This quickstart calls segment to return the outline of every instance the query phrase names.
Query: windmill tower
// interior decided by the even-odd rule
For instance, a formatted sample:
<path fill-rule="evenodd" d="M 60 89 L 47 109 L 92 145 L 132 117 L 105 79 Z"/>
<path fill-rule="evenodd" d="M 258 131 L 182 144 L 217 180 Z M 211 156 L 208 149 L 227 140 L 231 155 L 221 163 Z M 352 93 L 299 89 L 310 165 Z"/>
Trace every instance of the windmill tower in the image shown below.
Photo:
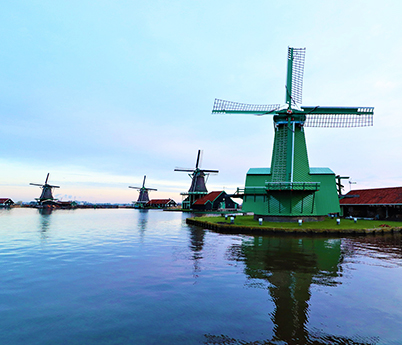
<path fill-rule="evenodd" d="M 135 203 L 134 207 L 139 208 L 144 208 L 145 206 L 149 201 L 149 195 L 148 191 L 157 191 L 157 189 L 150 188 L 146 188 L 145 185 L 146 175 L 144 175 L 143 183 L 142 187 L 137 187 L 129 186 L 128 188 L 138 189 L 139 191 L 139 195 L 138 199 Z"/>
<path fill-rule="evenodd" d="M 243 211 L 254 212 L 255 218 L 260 217 L 273 220 L 319 219 L 328 214 L 340 212 L 335 175 L 333 171 L 328 168 L 309 168 L 304 127 L 353 127 L 372 126 L 374 107 L 339 107 L 299 106 L 302 102 L 302 90 L 305 54 L 305 48 L 295 48 L 289 47 L 287 59 L 286 105 L 282 107 L 278 104 L 268 105 L 259 105 L 247 104 L 215 99 L 212 113 L 233 114 L 273 115 L 275 133 L 271 164 L 271 168 L 252 168 L 248 170 L 244 189 L 238 189 L 238 193 L 243 197 Z"/>
<path fill-rule="evenodd" d="M 190 172 L 189 177 L 193 180 L 187 193 L 181 193 L 182 196 L 186 196 L 182 203 L 182 209 L 190 209 L 196 200 L 209 193 L 207 192 L 205 177 L 209 178 L 208 177 L 210 173 L 219 173 L 219 170 L 213 170 L 201 169 L 199 166 L 201 165 L 200 160 L 201 154 L 201 150 L 198 150 L 197 158 L 196 163 L 195 169 L 189 169 L 177 168 L 173 171 Z"/>
<path fill-rule="evenodd" d="M 53 197 L 52 193 L 52 189 L 55 188 L 61 188 L 58 186 L 56 186 L 48 184 L 49 174 L 50 173 L 48 173 L 44 184 L 29 183 L 32 185 L 38 186 L 42 188 L 42 192 L 39 198 L 35 198 L 40 206 L 51 206 L 57 204 L 57 200 Z"/>

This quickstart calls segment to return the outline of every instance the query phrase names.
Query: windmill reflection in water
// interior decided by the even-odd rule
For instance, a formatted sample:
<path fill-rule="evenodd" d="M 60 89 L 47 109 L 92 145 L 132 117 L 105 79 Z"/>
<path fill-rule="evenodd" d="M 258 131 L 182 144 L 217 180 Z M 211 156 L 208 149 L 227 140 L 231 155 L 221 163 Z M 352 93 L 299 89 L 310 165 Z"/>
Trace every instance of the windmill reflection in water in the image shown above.
<path fill-rule="evenodd" d="M 342 239 L 311 238 L 269 237 L 255 236 L 242 239 L 242 243 L 234 244 L 227 249 L 226 257 L 231 261 L 244 263 L 244 272 L 248 278 L 247 285 L 251 287 L 266 288 L 275 306 L 270 318 L 274 324 L 272 339 L 262 341 L 250 342 L 221 335 L 206 334 L 206 344 L 283 344 L 347 344 L 360 345 L 371 344 L 379 339 L 350 339 L 346 337 L 329 334 L 314 329 L 308 330 L 308 324 L 310 311 L 309 306 L 312 285 L 335 286 L 342 284 L 340 280 L 345 253 L 342 248 Z"/>

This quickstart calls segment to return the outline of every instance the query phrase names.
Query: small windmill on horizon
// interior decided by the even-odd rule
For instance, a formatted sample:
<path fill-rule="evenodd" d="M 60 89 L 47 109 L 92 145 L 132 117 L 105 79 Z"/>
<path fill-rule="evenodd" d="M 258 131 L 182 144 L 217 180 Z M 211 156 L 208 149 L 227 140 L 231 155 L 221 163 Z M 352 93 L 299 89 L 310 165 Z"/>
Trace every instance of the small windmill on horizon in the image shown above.
<path fill-rule="evenodd" d="M 289 47 L 287 58 L 286 105 L 282 106 L 278 104 L 265 105 L 247 104 L 215 99 L 212 113 L 219 114 L 236 114 L 273 115 L 275 134 L 270 168 L 250 168 L 247 174 L 244 189 L 238 188 L 238 195 L 243 198 L 243 211 L 254 212 L 255 216 L 268 219 L 295 220 L 292 218 L 309 217 L 317 219 L 331 213 L 340 213 L 340 208 L 334 171 L 328 168 L 313 168 L 309 166 L 304 127 L 360 127 L 373 125 L 374 107 L 340 107 L 302 106 L 302 91 L 305 55 L 305 48 L 297 48 Z"/>
<path fill-rule="evenodd" d="M 135 202 L 134 207 L 139 208 L 144 208 L 145 206 L 149 201 L 149 195 L 148 191 L 157 191 L 157 189 L 149 188 L 145 187 L 146 175 L 144 175 L 144 177 L 142 187 L 137 187 L 129 186 L 128 188 L 136 189 L 139 190 L 139 196 L 137 201 Z"/>
<path fill-rule="evenodd" d="M 44 184 L 42 184 L 30 183 L 30 185 L 38 186 L 43 189 L 39 198 L 35 198 L 40 206 L 51 206 L 57 204 L 57 199 L 54 198 L 52 194 L 52 189 L 55 188 L 61 188 L 58 186 L 56 186 L 48 184 L 48 180 L 50 174 L 48 173 Z"/>
<path fill-rule="evenodd" d="M 206 186 L 205 176 L 208 180 L 209 174 L 216 174 L 220 172 L 218 170 L 202 169 L 200 168 L 201 164 L 202 150 L 198 150 L 195 168 L 193 169 L 179 168 L 175 168 L 174 171 L 187 172 L 192 181 L 188 192 L 180 193 L 181 195 L 186 197 L 182 203 L 182 209 L 191 209 L 192 205 L 200 198 L 208 193 Z"/>

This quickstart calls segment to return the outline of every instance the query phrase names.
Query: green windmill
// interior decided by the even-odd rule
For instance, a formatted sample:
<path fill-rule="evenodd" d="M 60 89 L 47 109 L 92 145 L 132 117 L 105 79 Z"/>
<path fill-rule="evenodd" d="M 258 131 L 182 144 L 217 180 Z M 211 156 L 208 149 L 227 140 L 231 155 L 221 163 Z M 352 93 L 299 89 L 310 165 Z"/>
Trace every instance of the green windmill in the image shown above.
<path fill-rule="evenodd" d="M 299 106 L 302 102 L 302 90 L 305 54 L 305 48 L 295 48 L 289 47 L 287 61 L 286 105 L 282 106 L 278 104 L 266 105 L 247 104 L 215 99 L 212 113 L 227 114 L 273 115 L 275 134 L 271 164 L 271 168 L 250 168 L 247 174 L 244 189 L 238 189 L 237 193 L 243 198 L 243 210 L 247 212 L 254 212 L 255 218 L 260 217 L 270 220 L 320 219 L 329 214 L 340 212 L 335 173 L 330 168 L 313 168 L 309 166 L 305 137 L 304 127 L 360 127 L 373 125 L 373 107 L 343 107 Z"/>

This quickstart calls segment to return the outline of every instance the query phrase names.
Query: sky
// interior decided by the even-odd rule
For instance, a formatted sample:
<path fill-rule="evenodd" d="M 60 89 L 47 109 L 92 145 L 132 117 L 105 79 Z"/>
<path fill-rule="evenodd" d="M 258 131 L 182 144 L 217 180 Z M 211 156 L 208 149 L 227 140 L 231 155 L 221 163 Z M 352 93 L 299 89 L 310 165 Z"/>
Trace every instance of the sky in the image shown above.
<path fill-rule="evenodd" d="M 4 3 L 0 12 L 0 197 L 8 197 L 16 201 L 31 201 L 40 196 L 40 189 L 28 183 L 42 183 L 50 172 L 49 183 L 61 186 L 53 191 L 57 199 L 96 202 L 129 203 L 138 198 L 138 191 L 127 186 L 141 186 L 145 174 L 146 186 L 157 190 L 150 193 L 150 198 L 171 198 L 181 203 L 180 192 L 186 192 L 192 183 L 186 172 L 174 172 L 175 167 L 194 168 L 198 150 L 203 149 L 202 168 L 219 170 L 219 174 L 209 176 L 207 187 L 209 191 L 225 189 L 230 194 L 243 185 L 249 167 L 270 167 L 274 130 L 271 116 L 232 115 L 211 115 L 214 98 L 254 104 L 285 104 L 287 46 L 306 48 L 303 91 L 303 106 L 374 106 L 374 126 L 358 128 L 305 128 L 310 167 L 330 167 L 337 174 L 350 177 L 353 184 L 346 183 L 344 190 L 398 186 L 402 185 L 401 135 L 402 124 L 398 110 L 402 93 L 401 1 L 252 0 L 148 1 L 124 0 L 15 0 Z"/>

